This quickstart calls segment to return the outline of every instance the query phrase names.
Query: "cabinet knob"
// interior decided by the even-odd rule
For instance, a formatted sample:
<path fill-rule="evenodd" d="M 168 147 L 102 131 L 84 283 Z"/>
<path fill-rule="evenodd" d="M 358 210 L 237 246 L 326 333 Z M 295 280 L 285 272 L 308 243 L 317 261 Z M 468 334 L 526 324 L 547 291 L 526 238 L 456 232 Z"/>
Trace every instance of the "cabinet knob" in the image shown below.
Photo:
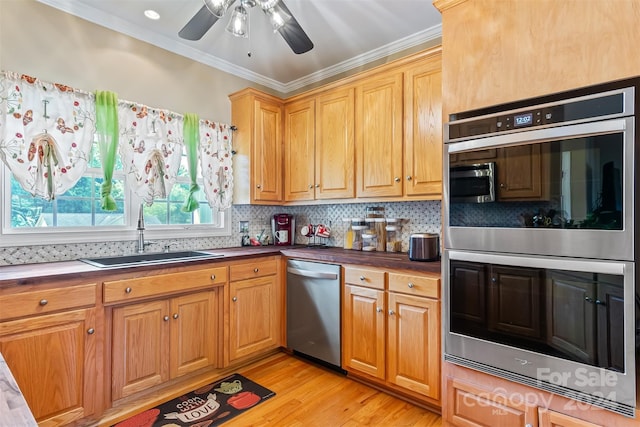
<path fill-rule="evenodd" d="M 87 330 L 87 334 L 92 335 L 95 333 L 95 329 L 94 328 L 90 328 Z"/>
<path fill-rule="evenodd" d="M 234 296 L 232 299 L 233 302 L 236 302 L 237 301 L 237 297 Z"/>
<path fill-rule="evenodd" d="M 179 314 L 178 313 L 174 313 L 172 317 L 174 318 L 172 319 L 177 319 L 179 318 Z"/>
<path fill-rule="evenodd" d="M 262 187 L 260 186 L 262 185 L 258 184 L 255 186 L 259 189 Z"/>
<path fill-rule="evenodd" d="M 402 180 L 398 177 L 395 177 L 394 180 L 395 182 L 399 182 Z"/>
<path fill-rule="evenodd" d="M 406 179 L 407 181 L 411 181 L 412 180 L 412 176 L 408 175 L 407 175 Z"/>
<path fill-rule="evenodd" d="M 389 315 L 395 315 L 395 311 L 391 310 L 388 311 Z"/>
<path fill-rule="evenodd" d="M 505 188 L 505 184 L 504 183 L 500 183 L 499 187 L 500 185 L 500 188 Z"/>
<path fill-rule="evenodd" d="M 211 275 L 211 280 L 215 280 L 216 279 L 216 275 L 214 274 Z"/>
<path fill-rule="evenodd" d="M 366 280 L 365 276 L 361 276 L 359 277 L 360 281 L 362 281 Z"/>
<path fill-rule="evenodd" d="M 318 188 L 321 186 L 318 184 L 316 184 L 315 187 Z"/>
<path fill-rule="evenodd" d="M 163 318 L 164 321 L 168 321 L 170 318 L 169 316 L 165 315 Z"/>
<path fill-rule="evenodd" d="M 414 288 L 414 284 L 410 282 L 409 284 L 408 282 L 408 288 Z"/>
<path fill-rule="evenodd" d="M 254 268 L 254 273 L 258 273 L 259 272 L 259 268 Z"/>
<path fill-rule="evenodd" d="M 381 312 L 384 310 L 380 307 L 377 307 L 376 310 L 376 312 L 380 313 Z"/>
<path fill-rule="evenodd" d="M 606 304 L 600 300 L 598 299 L 597 299 L 594 301 L 596 305 L 600 305 L 605 306 Z"/>
<path fill-rule="evenodd" d="M 130 287 L 128 287 L 125 289 L 125 294 L 126 292 L 128 294 L 132 292 L 132 288 Z"/>
<path fill-rule="evenodd" d="M 314 187 L 313 184 L 309 184 L 309 189 L 312 189 Z"/>
<path fill-rule="evenodd" d="M 40 300 L 39 304 L 40 306 L 44 306 L 48 304 L 48 300 L 47 299 L 44 299 Z"/>

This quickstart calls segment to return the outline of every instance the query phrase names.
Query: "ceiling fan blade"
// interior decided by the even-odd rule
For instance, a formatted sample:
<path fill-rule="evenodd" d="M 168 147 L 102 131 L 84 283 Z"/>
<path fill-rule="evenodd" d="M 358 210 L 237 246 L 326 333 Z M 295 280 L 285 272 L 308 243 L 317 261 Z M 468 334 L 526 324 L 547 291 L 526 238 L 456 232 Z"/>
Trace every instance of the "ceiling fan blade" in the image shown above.
<path fill-rule="evenodd" d="M 282 0 L 280 0 L 279 4 L 282 9 L 292 17 L 278 30 L 278 31 L 287 43 L 296 54 L 301 54 L 310 51 L 314 46 L 313 42 L 310 39 Z"/>
<path fill-rule="evenodd" d="M 201 8 L 178 33 L 179 37 L 189 40 L 193 40 L 193 41 L 201 39 L 204 35 L 215 23 L 218 19 L 215 15 L 214 16 L 204 4 Z"/>

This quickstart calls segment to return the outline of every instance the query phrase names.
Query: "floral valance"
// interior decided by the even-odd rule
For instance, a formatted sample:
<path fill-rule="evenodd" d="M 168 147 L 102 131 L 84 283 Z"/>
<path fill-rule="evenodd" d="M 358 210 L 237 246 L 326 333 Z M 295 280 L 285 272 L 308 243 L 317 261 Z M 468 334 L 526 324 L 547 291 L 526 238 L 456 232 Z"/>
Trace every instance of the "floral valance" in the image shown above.
<path fill-rule="evenodd" d="M 0 75 L 0 157 L 24 189 L 33 195 L 50 200 L 72 188 L 86 171 L 94 139 L 98 141 L 101 149 L 113 146 L 104 139 L 104 117 L 111 117 L 101 115 L 101 129 L 96 133 L 96 95 L 60 84 L 42 82 L 36 78 L 3 71 Z M 185 148 L 183 115 L 124 100 L 117 100 L 117 120 L 118 137 L 117 146 L 126 176 L 126 185 L 149 206 L 157 198 L 166 198 L 176 180 Z M 211 208 L 222 210 L 231 206 L 233 187 L 231 155 L 232 133 L 229 125 L 198 119 L 197 120 L 197 151 L 189 153 L 189 166 L 193 190 L 197 188 L 193 180 L 199 163 L 204 182 L 203 190 Z M 109 192 L 110 186 L 107 182 L 103 191 L 103 209 L 108 209 Z M 106 181 L 110 180 L 111 173 L 103 160 Z"/>

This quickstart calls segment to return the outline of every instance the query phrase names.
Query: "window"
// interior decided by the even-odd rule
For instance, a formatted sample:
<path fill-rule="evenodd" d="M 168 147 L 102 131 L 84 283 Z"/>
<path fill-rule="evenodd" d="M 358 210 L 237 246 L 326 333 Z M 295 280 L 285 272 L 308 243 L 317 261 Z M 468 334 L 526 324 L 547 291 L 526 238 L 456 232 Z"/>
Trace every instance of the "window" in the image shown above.
<path fill-rule="evenodd" d="M 2 237 L 0 241 L 1 246 L 32 245 L 38 244 L 130 240 L 135 240 L 139 201 L 136 195 L 126 189 L 124 172 L 118 159 L 113 176 L 112 195 L 116 201 L 117 211 L 102 211 L 100 193 L 103 180 L 97 147 L 94 143 L 91 162 L 86 172 L 74 187 L 50 201 L 33 197 L 21 187 L 3 163 L 0 177 L 2 192 Z M 195 194 L 200 207 L 192 213 L 183 212 L 182 207 L 188 194 L 190 185 L 185 154 L 183 154 L 178 177 L 167 199 L 154 201 L 152 206 L 144 206 L 146 237 L 155 239 L 197 237 L 204 233 L 208 236 L 230 235 L 230 227 L 227 212 L 213 212 L 208 204 L 202 189 Z"/>

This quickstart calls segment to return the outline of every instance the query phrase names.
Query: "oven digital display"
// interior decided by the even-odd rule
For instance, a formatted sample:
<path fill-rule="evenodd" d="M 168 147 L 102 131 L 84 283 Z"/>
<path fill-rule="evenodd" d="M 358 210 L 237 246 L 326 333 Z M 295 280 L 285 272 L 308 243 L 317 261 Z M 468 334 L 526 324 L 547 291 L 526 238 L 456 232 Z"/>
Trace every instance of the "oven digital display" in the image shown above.
<path fill-rule="evenodd" d="M 528 126 L 533 124 L 533 113 L 527 113 L 525 114 L 515 115 L 514 118 L 514 127 Z"/>

